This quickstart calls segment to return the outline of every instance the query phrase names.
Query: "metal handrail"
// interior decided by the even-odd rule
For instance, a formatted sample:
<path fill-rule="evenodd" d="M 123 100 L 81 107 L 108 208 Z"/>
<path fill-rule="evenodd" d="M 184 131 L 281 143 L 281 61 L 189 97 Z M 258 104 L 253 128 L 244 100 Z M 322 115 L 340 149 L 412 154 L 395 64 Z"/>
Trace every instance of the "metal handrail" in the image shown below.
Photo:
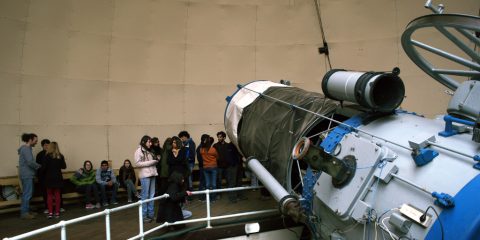
<path fill-rule="evenodd" d="M 150 199 L 144 200 L 110 209 L 106 209 L 100 212 L 95 213 L 69 220 L 63 220 L 55 224 L 15 236 L 3 238 L 3 240 L 13 240 L 22 239 L 30 237 L 53 230 L 60 228 L 61 230 L 61 240 L 67 240 L 66 229 L 67 226 L 98 217 L 105 216 L 106 238 L 107 240 L 111 240 L 110 227 L 110 215 L 111 213 L 120 211 L 138 206 L 139 210 L 139 234 L 128 239 L 142 239 L 147 235 L 168 226 L 190 223 L 201 222 L 207 221 L 207 228 L 211 228 L 211 221 L 216 220 L 244 216 L 275 212 L 279 209 L 274 209 L 248 212 L 226 215 L 212 217 L 210 210 L 210 193 L 215 193 L 237 191 L 264 188 L 261 186 L 257 187 L 241 187 L 212 190 L 205 190 L 192 192 L 192 195 L 206 194 L 207 217 L 180 221 L 172 223 L 166 222 L 145 232 L 143 230 L 143 221 L 142 204 L 170 197 L 167 193 Z"/>

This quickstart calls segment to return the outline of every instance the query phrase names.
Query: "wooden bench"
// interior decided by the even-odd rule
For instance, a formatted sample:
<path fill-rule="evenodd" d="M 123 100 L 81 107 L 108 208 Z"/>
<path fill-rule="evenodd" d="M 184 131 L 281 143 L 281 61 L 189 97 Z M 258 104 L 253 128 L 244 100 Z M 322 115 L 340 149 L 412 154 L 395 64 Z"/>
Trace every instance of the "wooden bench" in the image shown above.
<path fill-rule="evenodd" d="M 7 177 L 0 177 L 0 188 L 3 188 L 5 186 L 11 186 L 15 188 L 17 199 L 11 200 L 4 200 L 0 198 L 0 213 L 7 211 L 9 210 L 5 208 L 11 208 L 17 206 L 19 206 L 21 202 L 20 198 L 21 194 L 21 187 L 20 180 L 18 176 L 11 176 Z M 84 196 L 84 194 L 76 192 L 74 184 L 70 182 L 70 178 L 74 175 L 76 171 L 66 171 L 62 173 L 65 187 L 64 187 L 62 195 L 62 199 L 66 202 L 72 202 L 77 201 Z M 34 182 L 34 196 L 30 202 L 34 204 L 43 202 L 42 196 L 38 196 L 39 192 L 38 182 L 36 179 Z M 126 189 L 119 186 L 118 193 L 126 193 Z M 141 190 L 141 186 L 137 185 L 139 184 L 138 176 L 135 185 L 137 186 L 137 190 Z M 114 174 L 118 177 L 119 169 L 114 169 Z"/>

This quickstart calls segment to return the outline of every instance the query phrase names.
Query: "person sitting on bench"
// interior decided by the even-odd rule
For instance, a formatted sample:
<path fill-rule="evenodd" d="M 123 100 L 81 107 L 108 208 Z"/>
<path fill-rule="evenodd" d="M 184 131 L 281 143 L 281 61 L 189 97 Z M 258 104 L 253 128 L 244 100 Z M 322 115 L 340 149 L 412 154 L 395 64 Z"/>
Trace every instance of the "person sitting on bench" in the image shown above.
<path fill-rule="evenodd" d="M 101 197 L 102 202 L 103 206 L 108 206 L 108 201 L 106 193 L 106 190 L 111 190 L 112 193 L 110 201 L 111 204 L 118 204 L 116 197 L 118 186 L 115 175 L 112 169 L 108 166 L 108 161 L 104 160 L 101 162 L 101 166 L 100 169 L 97 169 L 96 176 L 96 181 L 100 189 Z"/>

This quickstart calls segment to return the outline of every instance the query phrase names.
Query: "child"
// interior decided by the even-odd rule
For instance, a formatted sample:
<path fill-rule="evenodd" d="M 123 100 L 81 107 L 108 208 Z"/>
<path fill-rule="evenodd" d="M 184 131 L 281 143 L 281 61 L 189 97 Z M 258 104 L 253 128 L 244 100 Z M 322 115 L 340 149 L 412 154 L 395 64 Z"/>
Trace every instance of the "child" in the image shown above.
<path fill-rule="evenodd" d="M 53 217 L 53 199 L 55 199 L 55 218 L 58 218 L 60 215 L 60 197 L 61 191 L 60 191 L 63 186 L 63 178 L 61 170 L 66 168 L 66 164 L 63 156 L 60 152 L 57 142 L 51 142 L 48 147 L 45 162 L 45 185 L 47 189 L 47 195 L 48 217 L 49 219 Z"/>
<path fill-rule="evenodd" d="M 91 201 L 91 194 L 93 191 L 93 196 L 96 202 L 96 207 L 100 209 L 100 202 L 97 185 L 96 184 L 96 174 L 93 168 L 91 161 L 87 160 L 83 163 L 83 167 L 76 171 L 74 175 L 69 179 L 76 187 L 76 191 L 81 193 L 85 193 L 85 199 L 86 203 L 85 208 L 88 209 L 93 209 L 94 207 Z"/>
<path fill-rule="evenodd" d="M 183 191 L 184 178 L 181 172 L 174 171 L 169 178 L 169 183 L 166 194 L 169 194 L 169 198 L 163 199 L 159 202 L 157 217 L 157 222 L 160 223 L 168 222 L 171 223 L 178 221 L 184 220 L 184 214 L 181 208 L 181 203 L 185 202 L 185 198 L 187 195 L 190 196 L 193 194 L 189 191 Z"/>
<path fill-rule="evenodd" d="M 131 164 L 130 160 L 127 158 L 124 162 L 123 166 L 121 167 L 119 171 L 120 181 L 121 186 L 126 187 L 128 195 L 128 202 L 131 203 L 132 201 L 132 194 L 138 198 L 140 197 L 137 192 L 135 187 L 136 177 L 134 169 Z"/>

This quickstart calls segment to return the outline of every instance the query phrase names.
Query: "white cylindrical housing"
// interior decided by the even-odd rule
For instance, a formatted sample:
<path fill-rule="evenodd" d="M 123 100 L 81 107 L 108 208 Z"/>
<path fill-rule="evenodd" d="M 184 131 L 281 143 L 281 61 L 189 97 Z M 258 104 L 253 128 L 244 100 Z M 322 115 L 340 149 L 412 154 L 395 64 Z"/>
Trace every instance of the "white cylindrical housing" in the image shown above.
<path fill-rule="evenodd" d="M 257 159 L 253 158 L 252 158 L 248 160 L 247 164 L 249 168 L 257 177 L 264 185 L 267 189 L 278 203 L 281 200 L 289 194 L 285 189 L 265 168 Z"/>
<path fill-rule="evenodd" d="M 330 98 L 336 100 L 353 102 L 372 110 L 382 112 L 390 112 L 396 109 L 402 102 L 405 94 L 405 88 L 403 83 L 397 74 L 380 72 L 357 72 L 334 69 L 327 72 L 322 81 L 322 89 L 325 95 Z"/>

